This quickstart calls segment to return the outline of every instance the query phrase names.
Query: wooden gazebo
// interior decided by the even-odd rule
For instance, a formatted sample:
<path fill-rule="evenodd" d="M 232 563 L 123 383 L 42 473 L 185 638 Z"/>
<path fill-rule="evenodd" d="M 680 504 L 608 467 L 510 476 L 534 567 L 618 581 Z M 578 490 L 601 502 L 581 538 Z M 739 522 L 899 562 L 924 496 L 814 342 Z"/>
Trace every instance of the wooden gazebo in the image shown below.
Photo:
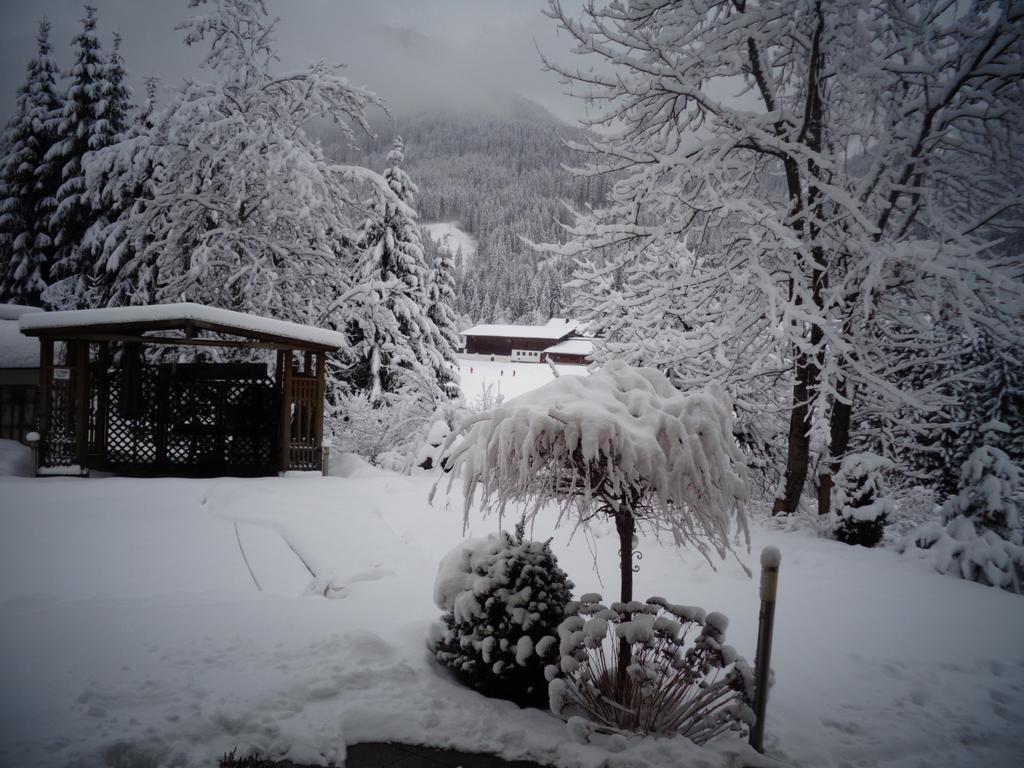
<path fill-rule="evenodd" d="M 86 474 L 90 469 L 137 475 L 207 476 L 229 475 L 248 476 L 272 475 L 286 470 L 321 470 L 326 354 L 345 345 L 345 337 L 337 332 L 190 303 L 26 314 L 19 319 L 21 333 L 40 339 L 39 474 Z M 207 347 L 237 350 L 274 350 L 274 362 L 148 362 L 145 351 L 154 347 Z"/>

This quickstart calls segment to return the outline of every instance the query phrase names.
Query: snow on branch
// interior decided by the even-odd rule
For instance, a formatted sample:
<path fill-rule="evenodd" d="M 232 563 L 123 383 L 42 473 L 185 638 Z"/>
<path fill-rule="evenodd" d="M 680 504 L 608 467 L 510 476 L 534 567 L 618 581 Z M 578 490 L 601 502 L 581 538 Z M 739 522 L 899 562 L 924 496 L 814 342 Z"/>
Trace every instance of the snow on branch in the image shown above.
<path fill-rule="evenodd" d="M 455 467 L 449 485 L 460 475 L 467 513 L 479 490 L 486 510 L 502 513 L 510 503 L 524 503 L 530 516 L 549 503 L 557 504 L 563 515 L 574 515 L 576 525 L 585 525 L 596 513 L 614 514 L 625 504 L 639 522 L 656 531 L 669 531 L 678 545 L 692 545 L 707 558 L 712 550 L 724 557 L 729 550 L 733 523 L 749 547 L 749 531 L 743 503 L 747 495 L 745 461 L 733 438 L 731 406 L 725 393 L 714 384 L 690 395 L 679 392 L 660 371 L 611 361 L 590 377 L 562 377 L 477 417 L 448 439 L 449 465 Z"/>

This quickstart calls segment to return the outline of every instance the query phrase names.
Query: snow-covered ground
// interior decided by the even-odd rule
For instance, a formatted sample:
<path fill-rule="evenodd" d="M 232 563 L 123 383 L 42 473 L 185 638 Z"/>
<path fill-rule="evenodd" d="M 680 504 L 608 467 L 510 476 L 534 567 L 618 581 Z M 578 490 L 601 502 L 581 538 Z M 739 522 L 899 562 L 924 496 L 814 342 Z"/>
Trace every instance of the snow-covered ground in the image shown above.
<path fill-rule="evenodd" d="M 460 249 L 464 263 L 468 263 L 475 256 L 477 249 L 477 243 L 473 236 L 459 228 L 458 222 L 434 222 L 419 225 L 439 247 L 454 256 Z"/>
<path fill-rule="evenodd" d="M 555 375 L 547 363 L 513 363 L 507 358 L 499 357 L 492 361 L 482 356 L 458 356 L 459 362 L 460 384 L 467 402 L 471 404 L 480 400 L 484 396 L 486 388 L 490 387 L 491 397 L 501 395 L 505 401 L 537 388 L 553 380 Z M 586 367 L 579 365 L 556 365 L 559 375 L 587 375 Z"/>
<path fill-rule="evenodd" d="M 568 766 L 731 766 L 728 739 L 712 750 L 696 750 L 680 740 L 648 740 L 617 755 L 571 743 L 561 722 L 547 714 L 484 698 L 454 683 L 424 650 L 427 626 L 439 614 L 431 599 L 436 564 L 463 536 L 459 503 L 426 503 L 435 474 L 393 475 L 349 459 L 339 463 L 347 477 L 306 476 L 262 479 L 0 479 L 0 766 L 207 765 L 233 746 L 314 763 L 343 760 L 346 743 L 387 739 L 493 752 Z M 820 768 L 831 766 L 1018 766 L 1024 747 L 1024 603 L 1018 596 L 932 573 L 921 561 L 774 529 L 763 520 L 754 525 L 751 565 L 764 544 L 783 550 L 774 657 L 776 681 L 769 706 L 767 747 L 785 763 Z M 644 537 L 636 591 L 726 612 L 732 618 L 727 640 L 752 657 L 758 608 L 757 585 L 733 560 L 714 571 L 701 559 Z M 614 528 L 601 522 L 592 541 L 558 530 L 552 547 L 581 592 L 617 590 Z M 498 521 L 473 515 L 469 536 L 497 529 Z M 554 520 L 542 517 L 532 535 L 551 536 Z"/>

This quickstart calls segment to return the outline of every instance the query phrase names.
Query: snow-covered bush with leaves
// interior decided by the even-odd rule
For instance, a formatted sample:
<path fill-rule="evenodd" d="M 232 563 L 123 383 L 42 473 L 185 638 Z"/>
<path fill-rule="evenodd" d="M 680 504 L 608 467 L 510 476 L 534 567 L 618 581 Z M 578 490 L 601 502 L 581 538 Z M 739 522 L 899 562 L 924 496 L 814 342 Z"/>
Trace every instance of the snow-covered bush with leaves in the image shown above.
<path fill-rule="evenodd" d="M 750 665 L 724 642 L 728 619 L 720 613 L 707 613 L 701 608 L 672 604 L 657 596 L 645 602 L 613 603 L 606 608 L 598 594 L 588 594 L 566 607 L 567 618 L 558 626 L 558 636 L 548 638 L 536 647 L 538 653 L 551 657 L 557 644 L 557 660 L 548 666 L 550 708 L 557 716 L 584 719 L 589 732 L 622 737 L 632 734 L 682 735 L 701 745 L 718 734 L 731 730 L 741 732 L 754 723 L 753 701 L 755 681 Z M 624 643 L 632 648 L 626 656 L 619 651 Z M 624 668 L 620 662 L 623 657 L 631 660 Z M 581 730 L 581 722 L 574 720 L 575 730 Z"/>
<path fill-rule="evenodd" d="M 894 501 L 889 495 L 885 474 L 895 466 L 890 460 L 870 453 L 855 453 L 845 457 L 835 478 L 833 505 L 834 514 L 833 534 L 837 540 L 851 545 L 876 546 L 883 538 L 885 526 L 894 511 Z"/>
<path fill-rule="evenodd" d="M 524 523 L 520 523 L 514 536 L 506 532 L 464 542 L 449 553 L 441 562 L 435 587 L 435 603 L 445 612 L 441 621 L 431 627 L 428 644 L 434 655 L 468 685 L 486 695 L 510 699 L 522 705 L 547 706 L 547 683 L 544 673 L 545 662 L 536 652 L 536 645 L 554 632 L 564 616 L 564 610 L 571 597 L 572 583 L 558 566 L 548 542 L 523 540 Z"/>
<path fill-rule="evenodd" d="M 1022 516 L 1022 471 L 1004 451 L 986 444 L 974 450 L 962 468 L 960 476 L 960 492 L 943 506 L 943 522 L 933 521 L 920 526 L 900 546 L 901 551 L 927 550 L 932 563 L 938 571 L 1019 593 L 1024 592 L 1024 520 Z"/>
<path fill-rule="evenodd" d="M 377 463 L 387 454 L 391 456 L 388 468 L 402 472 L 410 462 L 405 457 L 415 449 L 416 440 L 430 422 L 433 409 L 418 396 L 390 396 L 380 403 L 373 403 L 366 393 L 343 394 L 339 392 L 334 394 L 334 402 L 329 404 L 328 425 L 334 447 L 337 451 L 355 453 Z M 395 466 L 396 461 L 402 466 Z"/>

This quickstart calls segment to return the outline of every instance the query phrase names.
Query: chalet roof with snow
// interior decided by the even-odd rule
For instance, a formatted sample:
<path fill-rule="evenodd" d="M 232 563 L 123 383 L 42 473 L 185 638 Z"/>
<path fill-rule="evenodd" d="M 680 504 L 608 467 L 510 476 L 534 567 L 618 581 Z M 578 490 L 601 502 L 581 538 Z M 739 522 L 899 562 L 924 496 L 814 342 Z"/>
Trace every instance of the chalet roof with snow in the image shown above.
<path fill-rule="evenodd" d="M 573 333 L 574 328 L 567 323 L 560 322 L 556 324 L 550 323 L 544 326 L 530 325 L 496 324 L 483 324 L 475 326 L 462 332 L 463 336 L 533 339 L 558 341 Z"/>
<path fill-rule="evenodd" d="M 594 342 L 590 339 L 574 337 L 560 342 L 544 350 L 548 354 L 559 354 L 579 356 L 585 356 L 589 355 L 593 352 Z"/>
<path fill-rule="evenodd" d="M 336 350 L 346 345 L 345 335 L 335 331 L 193 303 L 173 303 L 158 305 L 109 308 L 23 314 L 18 321 L 22 333 L 28 336 L 83 336 L 91 334 L 116 332 L 127 334 L 155 330 L 179 330 L 188 332 L 200 329 L 281 344 L 329 350 Z"/>

